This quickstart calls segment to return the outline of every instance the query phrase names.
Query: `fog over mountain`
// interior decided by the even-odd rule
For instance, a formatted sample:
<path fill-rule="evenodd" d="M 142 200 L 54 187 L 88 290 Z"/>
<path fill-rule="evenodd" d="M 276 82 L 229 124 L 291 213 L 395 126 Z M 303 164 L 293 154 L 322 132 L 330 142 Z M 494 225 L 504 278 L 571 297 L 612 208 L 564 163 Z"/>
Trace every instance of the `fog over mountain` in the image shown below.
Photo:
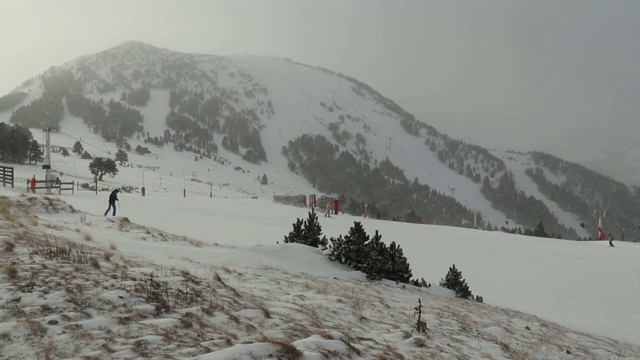
<path fill-rule="evenodd" d="M 89 130 L 94 138 L 88 145 L 94 147 L 107 142 L 123 151 L 152 156 L 157 149 L 168 147 L 177 152 L 187 152 L 193 156 L 192 168 L 200 161 L 228 166 L 238 171 L 258 174 L 261 183 L 274 185 L 280 190 L 272 195 L 305 195 L 310 189 L 340 200 L 344 212 L 390 220 L 500 230 L 544 237 L 584 240 L 599 236 L 598 221 L 593 215 L 595 210 L 608 210 L 608 217 L 601 225 L 621 238 L 636 239 L 640 209 L 637 190 L 608 176 L 543 152 L 518 152 L 489 149 L 455 139 L 422 121 L 367 84 L 347 75 L 284 58 L 250 55 L 224 56 L 176 52 L 140 42 L 129 41 L 109 49 L 72 60 L 30 79 L 0 99 L 0 124 L 0 136 L 3 146 L 0 160 L 20 164 L 38 162 L 38 145 L 31 134 L 39 134 L 43 128 L 50 128 L 77 139 L 84 137 L 78 132 Z M 92 159 L 93 154 L 76 149 L 72 149 L 85 159 Z M 284 186 L 293 179 L 302 186 L 294 188 Z"/>
<path fill-rule="evenodd" d="M 307 1 L 287 0 L 269 1 L 92 1 L 65 0 L 53 2 L 35 1 L 1 2 L 7 10 L 0 24 L 0 31 L 5 34 L 0 52 L 3 62 L 0 72 L 0 93 L 5 94 L 26 79 L 64 61 L 111 47 L 128 40 L 137 40 L 178 51 L 224 55 L 242 53 L 281 56 L 348 74 L 370 85 L 417 117 L 455 138 L 486 147 L 507 150 L 543 150 L 608 173 L 621 180 L 635 181 L 639 165 L 632 161 L 639 154 L 632 135 L 637 132 L 635 117 L 640 71 L 637 67 L 640 49 L 634 38 L 638 31 L 639 2 L 633 1 L 540 1 L 532 2 L 510 1 Z"/>

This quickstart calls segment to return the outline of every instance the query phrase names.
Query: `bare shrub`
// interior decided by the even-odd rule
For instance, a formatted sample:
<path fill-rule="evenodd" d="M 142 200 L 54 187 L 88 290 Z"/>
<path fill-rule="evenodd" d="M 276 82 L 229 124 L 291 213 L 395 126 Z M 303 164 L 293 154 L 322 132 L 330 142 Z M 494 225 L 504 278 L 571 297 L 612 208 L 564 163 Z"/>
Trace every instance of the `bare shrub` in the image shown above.
<path fill-rule="evenodd" d="M 139 296 L 143 298 L 149 303 L 154 304 L 156 316 L 170 311 L 169 290 L 166 282 L 160 282 L 154 279 L 153 274 L 149 274 L 148 278 L 144 278 L 143 280 L 136 283 L 134 287 L 134 292 Z"/>
<path fill-rule="evenodd" d="M 93 238 L 92 234 L 88 233 L 89 232 L 84 232 L 83 235 L 83 239 L 87 241 L 92 241 L 93 239 Z"/>
<path fill-rule="evenodd" d="M 109 247 L 110 245 L 110 249 L 114 251 L 118 249 L 117 248 L 116 244 L 112 241 L 111 240 Z"/>
<path fill-rule="evenodd" d="M 89 260 L 90 265 L 95 268 L 98 269 L 101 267 L 99 262 L 95 257 L 91 257 Z"/>
<path fill-rule="evenodd" d="M 35 248 L 35 254 L 36 254 L 50 260 L 55 260 L 59 262 L 82 264 L 89 263 L 91 256 L 90 250 L 87 246 L 68 241 L 62 241 L 54 236 L 52 241 L 47 235 L 44 240 L 37 242 Z"/>

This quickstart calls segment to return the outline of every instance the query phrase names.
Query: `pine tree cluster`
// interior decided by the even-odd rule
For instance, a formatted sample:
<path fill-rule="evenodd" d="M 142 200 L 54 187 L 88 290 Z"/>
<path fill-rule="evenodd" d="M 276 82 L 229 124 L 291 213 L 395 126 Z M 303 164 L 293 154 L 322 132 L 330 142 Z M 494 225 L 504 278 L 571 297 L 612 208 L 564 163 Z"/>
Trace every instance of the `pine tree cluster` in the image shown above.
<path fill-rule="evenodd" d="M 462 273 L 456 267 L 454 263 L 450 268 L 444 279 L 441 280 L 439 286 L 449 289 L 455 292 L 455 296 L 460 298 L 469 299 L 473 300 L 473 296 L 471 291 L 466 281 L 462 276 Z"/>
<path fill-rule="evenodd" d="M 367 234 L 362 224 L 356 221 L 347 234 L 331 238 L 328 242 L 326 236 L 322 235 L 322 229 L 316 213 L 311 209 L 306 220 L 298 218 L 293 225 L 293 230 L 283 238 L 285 243 L 297 243 L 324 249 L 330 260 L 339 262 L 346 265 L 352 269 L 363 272 L 368 279 L 375 280 L 386 279 L 400 283 L 411 284 L 418 287 L 428 288 L 432 285 L 426 282 L 424 278 L 411 280 L 412 274 L 408 261 L 399 245 L 394 242 L 387 246 L 381 239 L 382 237 L 377 230 L 372 237 Z M 440 286 L 454 291 L 456 297 L 474 300 L 471 290 L 454 264 L 450 268 L 444 279 L 440 280 Z M 475 301 L 483 302 L 482 296 L 476 296 Z"/>
<path fill-rule="evenodd" d="M 408 262 L 400 246 L 393 242 L 388 246 L 381 240 L 381 235 L 376 231 L 375 235 L 370 238 L 360 222 L 354 222 L 347 235 L 336 238 L 331 238 L 329 257 L 332 261 L 337 261 L 348 266 L 353 269 L 360 271 L 366 274 L 367 278 L 375 280 L 386 279 L 403 283 L 409 283 L 412 273 Z"/>
<path fill-rule="evenodd" d="M 320 224 L 319 224 L 317 215 L 313 210 L 308 213 L 308 219 L 303 221 L 299 217 L 293 225 L 293 231 L 283 238 L 285 243 L 297 243 L 324 249 L 328 246 L 328 241 L 326 237 L 322 235 L 322 229 Z"/>

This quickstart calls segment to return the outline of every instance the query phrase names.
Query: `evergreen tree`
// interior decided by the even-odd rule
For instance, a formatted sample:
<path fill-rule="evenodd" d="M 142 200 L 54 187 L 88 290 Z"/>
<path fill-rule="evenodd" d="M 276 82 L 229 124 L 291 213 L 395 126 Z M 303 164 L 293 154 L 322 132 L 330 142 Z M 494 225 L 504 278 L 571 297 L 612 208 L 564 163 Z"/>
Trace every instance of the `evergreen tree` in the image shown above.
<path fill-rule="evenodd" d="M 73 145 L 72 152 L 77 154 L 80 155 L 84 150 L 82 144 L 81 145 L 80 141 L 75 141 L 77 142 Z"/>
<path fill-rule="evenodd" d="M 361 271 L 366 273 L 366 267 L 368 259 L 370 256 L 370 248 L 368 247 L 369 237 L 365 231 L 361 223 L 356 221 L 349 231 L 347 235 L 344 236 L 344 247 L 345 245 L 344 263 L 351 268 L 355 270 Z"/>
<path fill-rule="evenodd" d="M 389 264 L 389 269 L 385 274 L 384 278 L 402 283 L 408 283 L 412 276 L 412 272 L 409 265 L 408 261 L 404 255 L 402 249 L 393 240 L 388 248 L 388 252 L 387 257 L 384 261 Z"/>
<path fill-rule="evenodd" d="M 287 243 L 297 243 L 304 237 L 303 224 L 303 220 L 299 218 L 298 217 L 296 221 L 293 225 L 293 231 L 291 231 L 288 235 L 284 237 L 284 242 Z"/>
<path fill-rule="evenodd" d="M 30 165 L 32 162 L 37 165 L 38 161 L 42 161 L 44 156 L 42 148 L 40 146 L 36 140 L 33 139 L 29 141 L 28 146 L 28 160 Z"/>
<path fill-rule="evenodd" d="M 308 213 L 309 217 L 303 222 L 299 217 L 293 225 L 293 231 L 289 233 L 289 235 L 284 238 L 284 243 L 299 243 L 314 247 L 325 248 L 327 247 L 328 241 L 326 237 L 322 235 L 322 229 L 318 221 L 317 215 L 313 210 Z"/>
<path fill-rule="evenodd" d="M 115 160 L 117 161 L 122 165 L 123 163 L 128 161 L 128 154 L 124 151 L 122 149 L 118 149 L 118 150 L 115 155 Z"/>
<path fill-rule="evenodd" d="M 101 178 L 106 174 L 110 174 L 114 177 L 118 172 L 117 166 L 115 160 L 107 158 L 97 157 L 90 162 L 89 167 L 90 173 Z"/>
<path fill-rule="evenodd" d="M 542 223 L 542 221 L 539 221 L 537 225 L 532 234 L 533 236 L 538 237 L 544 237 L 546 238 L 550 236 L 546 233 L 546 232 Z"/>
<path fill-rule="evenodd" d="M 69 156 L 70 155 L 68 151 L 65 147 L 61 147 L 60 150 L 61 154 L 65 157 Z"/>
<path fill-rule="evenodd" d="M 321 226 L 318 221 L 318 216 L 313 210 L 308 213 L 308 218 L 304 224 L 304 243 L 310 246 L 317 247 L 326 248 L 328 241 L 326 236 L 322 235 L 322 230 Z"/>
<path fill-rule="evenodd" d="M 88 153 L 89 152 L 85 150 L 81 157 L 81 159 L 93 159 L 93 157 Z"/>
<path fill-rule="evenodd" d="M 389 272 L 390 272 L 391 264 L 387 261 L 389 257 L 389 251 L 385 243 L 381 241 L 381 236 L 376 229 L 376 231 L 368 245 L 370 249 L 369 252 L 370 255 L 367 260 L 366 271 L 367 278 L 374 280 L 378 280 L 386 277 Z"/>
<path fill-rule="evenodd" d="M 462 277 L 462 273 L 455 267 L 454 263 L 450 268 L 444 279 L 440 281 L 440 286 L 448 289 L 453 290 L 456 296 L 461 298 L 468 299 L 472 298 L 472 294 L 467 284 L 465 279 Z"/>

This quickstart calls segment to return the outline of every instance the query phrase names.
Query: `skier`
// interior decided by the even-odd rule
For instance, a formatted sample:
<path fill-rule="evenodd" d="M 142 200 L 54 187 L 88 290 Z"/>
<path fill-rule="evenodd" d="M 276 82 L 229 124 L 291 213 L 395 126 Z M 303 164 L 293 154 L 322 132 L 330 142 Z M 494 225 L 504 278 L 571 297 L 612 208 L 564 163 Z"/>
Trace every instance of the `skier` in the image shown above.
<path fill-rule="evenodd" d="M 331 204 L 329 201 L 326 205 L 325 211 L 325 215 L 323 216 L 327 217 L 331 217 Z"/>
<path fill-rule="evenodd" d="M 610 233 L 609 235 L 609 245 L 610 247 L 614 247 L 613 242 L 612 242 L 614 238 Z"/>
<path fill-rule="evenodd" d="M 107 209 L 104 214 L 106 217 L 108 213 L 111 208 L 113 208 L 113 211 L 112 216 L 116 216 L 116 201 L 120 201 L 117 197 L 117 195 L 119 191 L 119 189 L 114 189 L 116 190 L 112 191 L 109 197 L 109 205 Z"/>

